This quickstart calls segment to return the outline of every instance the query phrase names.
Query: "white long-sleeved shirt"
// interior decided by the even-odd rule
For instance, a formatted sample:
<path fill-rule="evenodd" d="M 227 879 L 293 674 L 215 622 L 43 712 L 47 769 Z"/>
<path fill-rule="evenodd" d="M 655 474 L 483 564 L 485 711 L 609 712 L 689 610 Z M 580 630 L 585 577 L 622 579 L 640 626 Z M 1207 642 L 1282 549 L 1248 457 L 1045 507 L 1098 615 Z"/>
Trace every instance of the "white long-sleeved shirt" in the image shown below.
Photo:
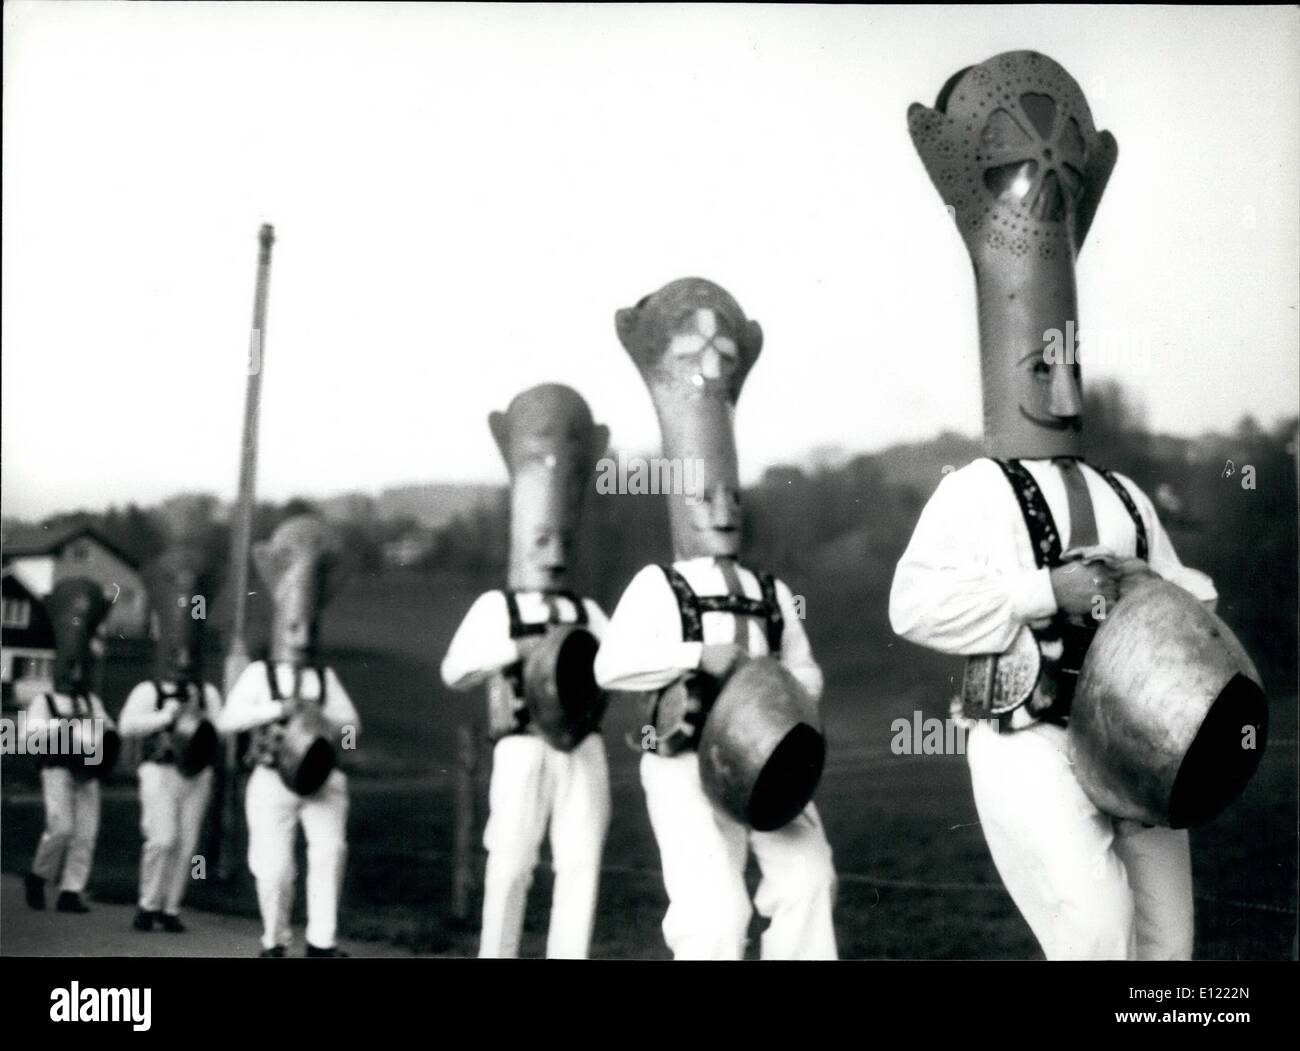
<path fill-rule="evenodd" d="M 165 729 L 172 720 L 166 710 L 158 707 L 157 683 L 149 679 L 138 684 L 129 695 L 119 716 L 119 731 L 123 737 L 145 737 Z M 203 702 L 204 714 L 215 726 L 218 722 L 221 709 L 220 693 L 212 683 L 203 683 Z M 161 685 L 175 689 L 176 683 L 169 680 Z"/>
<path fill-rule="evenodd" d="M 441 666 L 442 680 L 451 689 L 466 690 L 485 682 L 489 677 L 521 659 L 519 640 L 511 639 L 509 613 L 504 593 L 500 589 L 483 593 L 470 608 L 451 641 Z M 520 591 L 515 594 L 521 621 L 531 624 L 547 623 L 550 613 L 544 594 L 539 591 Z M 583 598 L 582 602 L 587 616 L 587 627 L 598 641 L 603 638 L 608 620 L 602 609 L 591 599 Z M 568 598 L 560 596 L 555 598 L 559 615 L 565 623 L 576 623 L 579 612 Z"/>
<path fill-rule="evenodd" d="M 239 733 L 274 722 L 285 714 L 285 702 L 273 699 L 268 680 L 266 662 L 259 661 L 249 664 L 231 689 L 217 721 L 217 729 L 224 733 Z M 350 726 L 355 734 L 359 734 L 361 727 L 357 710 L 333 669 L 322 668 L 325 681 L 326 697 L 321 712 L 324 719 L 338 729 Z M 294 666 L 286 662 L 273 665 L 281 697 L 292 698 L 294 689 Z M 301 699 L 318 700 L 320 696 L 320 678 L 310 669 L 302 669 L 300 676 Z"/>
<path fill-rule="evenodd" d="M 895 633 L 940 652 L 967 655 L 1005 652 L 1022 626 L 1043 627 L 1058 609 L 1047 568 L 1036 569 L 1029 533 L 1012 486 L 995 461 L 982 458 L 944 477 L 923 510 L 908 547 L 897 566 L 890 595 L 889 615 Z M 1148 564 L 1157 575 L 1182 587 L 1199 600 L 1212 606 L 1218 595 L 1209 577 L 1182 564 L 1148 497 L 1129 478 L 1115 474 L 1135 502 L 1148 534 Z M 1093 467 L 1081 465 L 1095 514 L 1099 544 L 1121 557 L 1135 557 L 1137 534 L 1127 509 L 1105 479 Z M 1071 547 L 1068 496 L 1059 466 L 1044 459 L 1020 461 L 1037 483 L 1056 524 L 1064 551 Z"/>
<path fill-rule="evenodd" d="M 53 696 L 57 706 L 58 718 L 94 718 L 102 720 L 105 727 L 109 729 L 115 729 L 114 721 L 109 716 L 101 699 L 96 694 L 89 692 L 85 694 L 89 707 L 89 712 L 85 714 L 80 713 L 72 696 L 61 692 L 54 692 Z M 56 716 L 51 710 L 48 701 L 49 691 L 36 696 L 26 710 L 26 720 L 29 730 L 39 729 L 43 731 Z"/>
<path fill-rule="evenodd" d="M 737 615 L 712 610 L 701 613 L 703 642 L 683 642 L 680 609 L 662 568 L 652 565 L 643 568 L 632 580 L 619 601 L 595 661 L 596 681 L 607 690 L 648 691 L 663 689 L 685 673 L 698 670 L 704 645 L 733 642 Z M 789 587 L 777 579 L 775 592 L 784 621 L 780 659 L 816 702 L 823 690 L 823 675 L 814 657 Z M 699 597 L 722 596 L 728 594 L 725 576 L 713 558 L 703 557 L 674 562 L 675 567 Z M 768 655 L 766 624 L 758 617 L 739 617 L 747 626 L 745 641 L 750 656 Z M 746 597 L 761 601 L 761 586 L 755 574 L 738 563 L 734 565 Z"/>

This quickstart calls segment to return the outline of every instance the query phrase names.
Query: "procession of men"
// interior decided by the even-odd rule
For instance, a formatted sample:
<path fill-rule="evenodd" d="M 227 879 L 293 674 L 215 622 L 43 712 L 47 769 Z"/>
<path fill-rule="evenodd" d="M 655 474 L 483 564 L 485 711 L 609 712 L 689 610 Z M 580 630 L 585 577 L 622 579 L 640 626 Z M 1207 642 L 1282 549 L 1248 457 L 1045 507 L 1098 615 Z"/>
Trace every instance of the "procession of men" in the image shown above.
<path fill-rule="evenodd" d="M 985 455 L 942 476 L 880 601 L 898 637 L 965 661 L 951 712 L 971 727 L 967 763 L 983 838 L 1003 886 L 1047 959 L 1191 959 L 1195 952 L 1190 829 L 1215 818 L 1243 791 L 1263 752 L 1239 745 L 1244 728 L 1267 735 L 1267 702 L 1256 666 L 1216 611 L 1214 582 L 1180 560 L 1152 499 L 1133 479 L 1089 458 L 1080 367 L 1048 355 L 1049 334 L 1077 327 L 1076 263 L 1119 153 L 1114 136 L 1097 129 L 1083 91 L 1061 65 L 1036 51 L 1008 51 L 955 72 L 931 106 L 913 105 L 907 115 L 912 140 L 970 255 L 976 281 Z M 602 582 L 619 599 L 609 614 L 575 583 L 574 565 L 598 463 L 616 441 L 596 394 L 551 381 L 522 389 L 501 412 L 482 406 L 510 488 L 505 577 L 469 605 L 447 647 L 426 657 L 450 691 L 472 691 L 490 751 L 478 956 L 519 957 L 528 901 L 547 841 L 552 872 L 546 957 L 587 959 L 602 906 L 604 855 L 611 828 L 633 817 L 613 806 L 609 754 L 631 748 L 666 905 L 658 929 L 674 960 L 835 960 L 842 954 L 835 921 L 838 858 L 815 798 L 833 750 L 821 708 L 826 682 L 792 586 L 747 550 L 736 406 L 761 353 L 789 355 L 723 285 L 687 274 L 611 314 L 606 355 L 625 350 L 651 397 L 665 460 L 693 464 L 690 487 L 644 498 L 666 503 L 672 550 L 647 551 L 631 579 Z M 138 748 L 139 886 L 132 927 L 142 936 L 188 935 L 182 911 L 217 779 L 241 801 L 229 833 L 255 888 L 261 931 L 248 956 L 338 958 L 348 856 L 351 763 L 370 698 L 333 668 L 321 631 L 327 605 L 348 602 L 349 550 L 321 514 L 291 514 L 243 552 L 272 611 L 266 638 L 220 688 L 193 599 L 209 594 L 214 570 L 195 524 L 178 514 L 149 574 L 155 657 L 151 676 L 132 688 L 115 722 L 93 690 L 94 639 L 109 604 L 95 583 L 65 579 L 48 599 L 57 641 L 53 685 L 27 713 L 43 727 L 76 722 L 107 763 L 50 755 L 40 772 L 45 828 L 23 883 L 29 908 L 83 914 L 98 838 L 101 788 L 118 734 Z M 641 736 L 618 740 L 602 726 L 610 705 L 640 703 Z M 306 840 L 305 931 L 294 934 L 298 829 Z M 1156 668 L 1137 667 L 1131 639 L 1162 655 Z M 430 702 L 426 719 L 452 721 L 465 711 Z M 760 875 L 752 894 L 745 875 L 752 857 Z"/>

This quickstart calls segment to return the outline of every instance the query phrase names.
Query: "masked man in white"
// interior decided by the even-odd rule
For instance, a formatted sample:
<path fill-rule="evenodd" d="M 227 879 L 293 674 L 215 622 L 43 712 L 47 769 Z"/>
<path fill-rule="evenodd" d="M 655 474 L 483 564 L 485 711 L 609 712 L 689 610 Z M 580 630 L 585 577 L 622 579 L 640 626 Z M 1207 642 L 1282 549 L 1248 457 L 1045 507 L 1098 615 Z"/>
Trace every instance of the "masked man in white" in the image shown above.
<path fill-rule="evenodd" d="M 603 705 L 587 665 L 585 676 L 594 705 L 551 729 L 528 704 L 530 662 L 525 659 L 559 630 L 586 630 L 599 641 L 607 619 L 595 600 L 575 595 L 568 586 L 584 491 L 608 442 L 608 429 L 593 422 L 589 408 L 577 392 L 559 384 L 544 384 L 519 393 L 505 413 L 493 412 L 488 422 L 511 475 L 510 549 L 507 587 L 482 594 L 469 609 L 444 656 L 441 671 L 445 685 L 460 691 L 486 684 L 493 755 L 485 845 L 488 852 L 480 943 L 481 958 L 516 957 L 519 952 L 525 906 L 543 840 L 549 828 L 554 880 L 546 954 L 548 958 L 587 958 L 592 937 L 603 848 L 610 818 L 608 761 L 598 723 Z"/>
<path fill-rule="evenodd" d="M 268 541 L 253 547 L 254 562 L 273 599 L 270 660 L 251 662 L 231 689 L 218 727 L 225 733 L 251 733 L 246 759 L 251 768 L 245 793 L 249 866 L 255 878 L 263 928 L 261 957 L 278 959 L 288 954 L 295 879 L 294 846 L 299 825 L 307 841 L 307 919 L 305 955 L 310 958 L 347 956 L 337 945 L 337 915 L 347 855 L 348 778 L 336 760 L 356 745 L 361 723 L 356 708 L 334 670 L 319 660 L 320 611 L 339 586 L 341 554 L 338 538 L 321 519 L 305 513 L 283 521 Z M 294 785 L 285 782 L 289 771 L 294 771 Z M 311 787 L 298 784 L 301 776 Z"/>
<path fill-rule="evenodd" d="M 1095 807 L 1071 771 L 1066 729 L 1079 668 L 1097 625 L 1133 581 L 1156 573 L 1212 606 L 1217 595 L 1209 578 L 1182 565 L 1148 497 L 1129 479 L 1084 459 L 1080 370 L 1072 348 L 1058 356 L 1057 339 L 1078 330 L 1073 266 L 1116 158 L 1115 141 L 1096 129 L 1079 87 L 1055 61 L 1031 52 L 1014 52 L 961 71 L 946 84 L 933 110 L 915 104 L 908 113 L 914 142 L 945 202 L 952 206 L 976 270 L 987 456 L 944 476 L 926 506 L 896 570 L 889 601 L 894 631 L 928 648 L 969 658 L 956 717 L 972 720 L 966 751 L 982 830 L 1003 883 L 1049 959 L 1187 959 L 1192 953 L 1192 883 L 1187 832 L 1114 818 Z M 981 676 L 995 658 L 1010 662 L 1024 655 L 1043 671 L 1027 701 L 992 718 Z"/>
<path fill-rule="evenodd" d="M 82 896 L 89 880 L 98 834 L 101 810 L 100 782 L 116 761 L 116 731 L 100 697 L 90 689 L 97 630 L 111 608 L 99 585 L 87 579 L 73 578 L 60 581 L 45 602 L 55 638 L 53 690 L 35 698 L 27 711 L 27 735 L 42 737 L 45 749 L 40 774 L 46 824 L 25 882 L 27 905 L 40 911 L 46 907 L 45 888 L 50 882 L 59 886 L 56 910 L 68 913 L 89 912 Z"/>
<path fill-rule="evenodd" d="M 762 347 L 762 332 L 725 290 L 706 280 L 691 278 L 673 282 L 615 317 L 618 335 L 649 386 L 660 422 L 665 460 L 678 468 L 682 483 L 667 494 L 675 560 L 668 566 L 648 565 L 633 578 L 618 603 L 595 664 L 598 683 L 609 689 L 646 692 L 650 698 L 639 769 L 670 903 L 662 930 L 675 959 L 742 959 L 754 905 L 770 922 L 760 944 L 763 959 L 832 959 L 837 953 L 832 911 L 836 882 L 831 853 L 817 808 L 811 801 L 783 827 L 759 832 L 719 806 L 705 791 L 698 752 L 699 736 L 720 684 L 749 656 L 777 656 L 815 705 L 824 683 L 788 586 L 741 561 L 741 509 L 733 415 L 741 388 Z M 763 876 L 753 904 L 744 879 L 748 852 L 754 852 Z"/>
<path fill-rule="evenodd" d="M 150 932 L 157 923 L 167 934 L 186 931 L 179 912 L 193 874 L 192 863 L 212 791 L 212 764 L 219 746 L 215 726 L 220 719 L 221 697 L 215 685 L 203 679 L 203 640 L 210 581 L 200 547 L 178 538 L 150 568 L 147 577 L 157 628 L 157 677 L 138 684 L 129 695 L 119 718 L 122 737 L 140 739 L 142 751 L 137 773 L 140 790 L 142 846 L 138 908 L 132 924 L 137 931 Z"/>

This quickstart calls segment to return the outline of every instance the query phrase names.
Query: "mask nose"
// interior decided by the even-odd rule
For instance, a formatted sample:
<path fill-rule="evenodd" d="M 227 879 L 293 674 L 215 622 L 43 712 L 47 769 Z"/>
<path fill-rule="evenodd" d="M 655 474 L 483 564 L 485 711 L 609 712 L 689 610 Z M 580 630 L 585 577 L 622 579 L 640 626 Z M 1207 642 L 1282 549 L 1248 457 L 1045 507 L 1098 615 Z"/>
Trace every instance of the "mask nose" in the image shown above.
<path fill-rule="evenodd" d="M 310 639 L 310 626 L 305 619 L 296 617 L 290 619 L 286 625 L 286 640 L 294 649 L 307 649 Z"/>
<path fill-rule="evenodd" d="M 1057 364 L 1053 366 L 1050 391 L 1049 410 L 1052 416 L 1062 419 L 1077 418 L 1082 414 L 1082 398 L 1074 368 Z"/>
<path fill-rule="evenodd" d="M 563 572 L 567 566 L 567 545 L 565 539 L 558 535 L 552 535 L 540 546 L 539 557 L 540 564 L 545 568 L 554 572 Z"/>
<path fill-rule="evenodd" d="M 712 491 L 709 503 L 710 525 L 716 529 L 738 528 L 739 508 L 739 494 L 728 485 L 719 484 Z"/>

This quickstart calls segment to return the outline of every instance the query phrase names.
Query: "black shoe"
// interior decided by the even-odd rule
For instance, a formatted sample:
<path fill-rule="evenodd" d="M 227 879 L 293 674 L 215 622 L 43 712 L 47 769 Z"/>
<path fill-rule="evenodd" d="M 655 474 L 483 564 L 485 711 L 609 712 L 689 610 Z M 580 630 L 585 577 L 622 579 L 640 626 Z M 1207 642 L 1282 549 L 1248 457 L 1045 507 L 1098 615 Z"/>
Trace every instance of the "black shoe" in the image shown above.
<path fill-rule="evenodd" d="M 136 930 L 142 932 L 152 932 L 156 913 L 140 908 L 135 915 L 131 926 Z"/>
<path fill-rule="evenodd" d="M 162 913 L 159 916 L 163 931 L 170 933 L 184 933 L 186 928 L 177 915 Z"/>
<path fill-rule="evenodd" d="M 286 955 L 286 948 L 281 945 L 277 945 L 270 948 L 263 948 L 259 954 L 260 958 L 284 958 Z"/>
<path fill-rule="evenodd" d="M 46 909 L 45 890 L 45 879 L 29 872 L 24 879 L 26 902 L 29 908 L 39 911 Z"/>
<path fill-rule="evenodd" d="M 346 958 L 350 955 L 336 947 L 326 948 L 321 948 L 314 946 L 310 943 L 306 943 L 305 952 L 304 956 L 307 958 Z"/>
<path fill-rule="evenodd" d="M 56 911 L 63 912 L 81 914 L 87 913 L 91 910 L 84 903 L 77 892 L 64 891 L 59 894 L 56 904 Z"/>

